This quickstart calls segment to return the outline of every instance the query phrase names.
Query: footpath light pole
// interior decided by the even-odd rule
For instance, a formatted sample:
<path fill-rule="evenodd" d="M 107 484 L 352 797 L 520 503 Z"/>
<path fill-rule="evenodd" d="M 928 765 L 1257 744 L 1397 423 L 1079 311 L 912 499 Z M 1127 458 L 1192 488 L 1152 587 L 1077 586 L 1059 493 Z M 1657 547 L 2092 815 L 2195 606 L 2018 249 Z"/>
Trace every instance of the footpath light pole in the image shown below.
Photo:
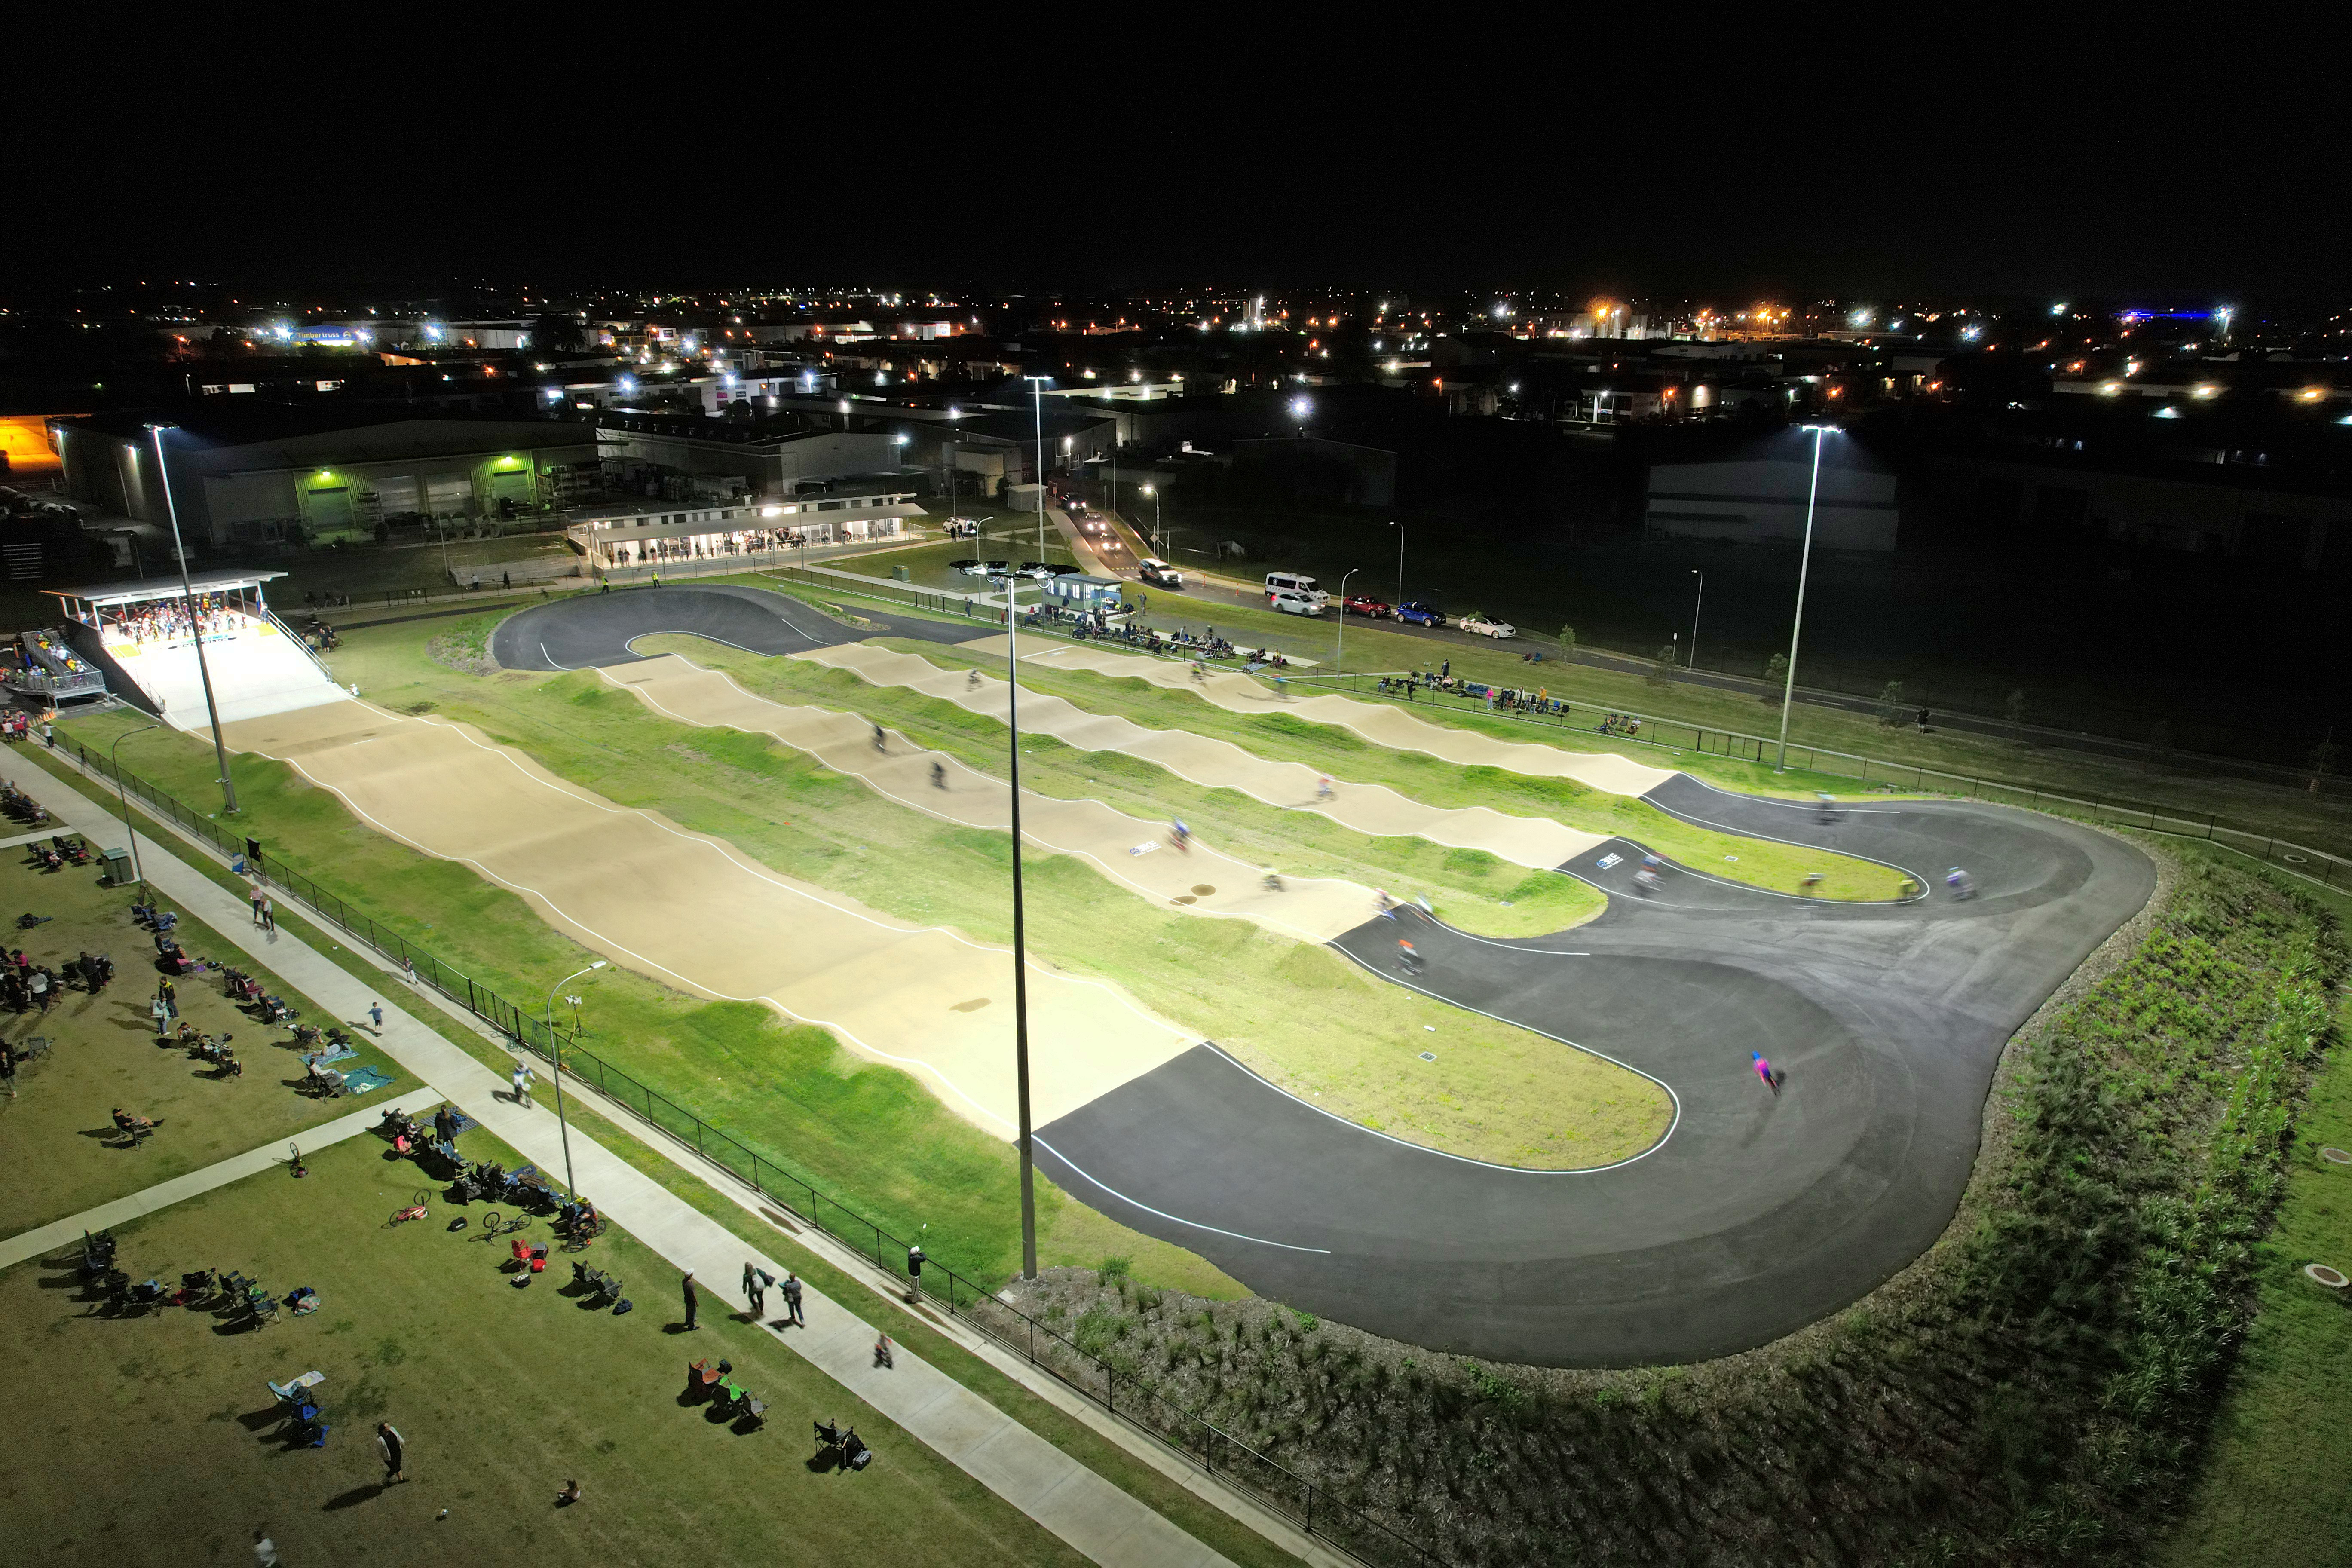
<path fill-rule="evenodd" d="M 219 778 L 226 812 L 234 816 L 239 811 L 228 766 L 215 699 L 204 650 L 201 617 L 194 601 L 168 472 L 163 437 L 167 426 L 160 423 L 150 426 L 179 570 L 210 723 L 215 745 Z"/>
<path fill-rule="evenodd" d="M 136 842 L 137 836 L 127 797 L 127 791 L 119 764 L 119 747 L 123 741 L 142 731 L 163 727 L 158 723 L 150 723 L 129 730 L 119 735 L 110 749 L 110 763 L 117 782 L 134 871 L 134 881 L 143 886 L 143 872 L 141 867 Z"/>
<path fill-rule="evenodd" d="M 1034 1213 L 1032 1112 L 1025 986 L 1025 942 L 1017 721 L 1017 620 L 1013 584 L 1018 580 L 1009 575 L 998 580 L 1003 590 L 1008 637 L 1008 714 L 1012 852 L 1012 890 L 1014 983 L 1015 1056 L 1023 1262 L 1023 1279 L 1034 1281 L 1037 1269 Z"/>
<path fill-rule="evenodd" d="M 1695 669 L 1701 613 L 1703 609 L 1704 587 L 1704 570 L 1693 568 L 1691 574 L 1698 578 L 1697 591 L 1694 607 L 1693 628 L 1693 637 L 1690 645 L 1686 668 Z"/>
<path fill-rule="evenodd" d="M 1810 554 L 1817 501 L 1821 454 L 1823 438 L 1836 427 L 1824 425 L 1803 426 L 1815 436 L 1794 623 L 1785 674 L 1782 715 L 1775 773 L 1785 772 L 1790 720 L 1803 605 L 1809 571 Z"/>
<path fill-rule="evenodd" d="M 1405 528 L 1401 522 L 1391 521 L 1391 526 L 1398 531 L 1399 542 L 1396 595 L 1391 605 L 1392 610 L 1403 603 L 1402 587 L 1405 542 Z"/>
<path fill-rule="evenodd" d="M 1359 568 L 1351 568 L 1343 574 L 1339 596 L 1340 605 L 1338 619 L 1338 630 L 1335 645 L 1334 675 L 1340 673 L 1343 668 L 1344 633 L 1346 611 L 1346 595 L 1347 581 Z"/>
<path fill-rule="evenodd" d="M 565 1163 L 565 1183 L 567 1197 L 576 1200 L 577 1195 L 568 1142 L 568 1125 L 563 1100 L 561 1048 L 553 1035 L 551 1020 L 551 1008 L 555 994 L 573 979 L 607 966 L 607 961 L 599 960 L 585 968 L 557 982 L 548 994 L 543 1017 L 549 1038 L 550 1055 L 556 1090 L 560 1134 Z"/>

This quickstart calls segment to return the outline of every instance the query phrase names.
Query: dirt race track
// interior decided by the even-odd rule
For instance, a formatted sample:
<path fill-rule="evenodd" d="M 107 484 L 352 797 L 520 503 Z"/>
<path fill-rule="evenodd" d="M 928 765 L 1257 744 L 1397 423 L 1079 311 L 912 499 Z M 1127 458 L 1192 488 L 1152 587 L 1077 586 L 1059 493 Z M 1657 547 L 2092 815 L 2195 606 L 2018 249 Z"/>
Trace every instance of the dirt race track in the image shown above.
<path fill-rule="evenodd" d="M 1198 1251 L 1266 1295 L 1413 1342 L 1499 1360 L 1570 1364 L 1663 1363 L 1714 1356 L 1766 1342 L 1852 1302 L 1919 1255 L 1948 1223 L 1972 1166 L 1992 1072 L 2011 1034 L 2154 889 L 2149 860 L 2124 840 L 2059 818 L 1973 804 L 1905 801 L 1853 807 L 1823 823 L 1810 807 L 1718 792 L 1685 775 L 1440 728 L 1392 708 L 1328 697 L 1286 700 L 1244 677 L 1216 674 L 1202 694 L 1242 711 L 1286 711 L 1459 762 L 1586 779 L 1722 830 L 1874 858 L 1937 886 L 1949 865 L 1975 874 L 1978 895 L 1875 905 L 1820 903 L 1676 869 L 1647 898 L 1632 887 L 1640 847 L 1618 839 L 1583 848 L 1561 866 L 1610 895 L 1602 917 L 1553 938 L 1496 942 L 1419 919 L 1366 921 L 1335 937 L 1336 948 L 1396 983 L 1612 1058 L 1669 1087 L 1675 1123 L 1646 1153 L 1596 1171 L 1535 1172 L 1482 1163 L 1400 1142 L 1304 1104 L 1105 988 L 1033 970 L 1041 1164 L 1067 1190 L 1123 1222 Z M 1003 1132 L 1010 1108 L 1006 955 L 940 931 L 914 930 L 759 868 L 725 845 L 595 799 L 461 729 L 340 703 L 232 727 L 231 743 L 288 758 L 392 834 L 514 887 L 588 944 L 702 994 L 761 995 L 940 1084 L 946 1102 Z M 552 668 L 559 648 L 602 649 L 623 665 L 634 636 L 724 619 L 735 646 L 793 654 L 854 638 L 792 601 L 739 590 L 728 607 L 682 605 L 693 591 L 668 588 L 658 616 L 628 631 L 629 595 L 534 608 L 529 668 Z M 783 722 L 774 703 L 752 711 L 677 660 L 668 673 L 639 669 L 640 695 L 763 730 Z M 1188 670 L 1096 647 L 1047 645 L 1036 657 L 1189 688 Z M 818 755 L 872 746 L 862 720 L 793 719 Z M 876 787 L 920 797 L 931 785 L 877 757 Z M 1391 963 L 1401 931 L 1416 942 L 1427 967 L 1403 975 Z M 1789 1073 L 1777 1094 L 1749 1070 L 1758 1049 Z M 1429 1072 L 1447 1071 L 1443 1034 L 1431 1037 Z"/>
<path fill-rule="evenodd" d="M 515 750 L 492 744 L 464 725 L 399 716 L 349 700 L 224 726 L 229 746 L 286 761 L 383 832 L 425 853 L 461 862 L 523 897 L 586 947 L 697 996 L 770 1002 L 791 1016 L 830 1027 L 855 1049 L 919 1073 L 950 1107 L 998 1136 L 1012 1137 L 1017 1122 L 1010 1036 L 1011 953 L 943 930 L 913 927 L 773 872 L 722 841 L 683 830 L 652 813 L 623 808 L 549 774 Z M 1194 1039 L 1107 985 L 1062 974 L 1032 962 L 1028 980 L 1035 1111 L 1040 1120 L 1069 1111 L 1192 1046 Z"/>

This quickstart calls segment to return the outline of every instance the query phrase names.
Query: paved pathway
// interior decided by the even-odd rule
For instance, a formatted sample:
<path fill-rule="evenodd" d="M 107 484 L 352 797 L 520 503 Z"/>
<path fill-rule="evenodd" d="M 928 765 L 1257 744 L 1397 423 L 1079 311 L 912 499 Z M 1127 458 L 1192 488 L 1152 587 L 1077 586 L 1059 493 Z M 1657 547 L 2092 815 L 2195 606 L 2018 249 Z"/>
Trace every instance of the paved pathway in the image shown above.
<path fill-rule="evenodd" d="M 287 1143 L 273 1142 L 0 1241 L 0 1269 L 56 1251 L 77 1241 L 86 1231 L 102 1230 L 267 1170 L 292 1163 Z M 310 1152 L 341 1142 L 378 1125 L 386 1108 L 395 1105 L 415 1114 L 429 1110 L 446 1097 L 429 1087 L 392 1099 L 363 1097 L 367 1108 L 292 1134 L 288 1142 Z"/>
<path fill-rule="evenodd" d="M 803 1294 L 807 1329 L 776 1336 L 818 1368 L 1076 1549 L 1103 1564 L 1202 1568 L 1227 1561 L 1128 1493 L 1084 1467 L 946 1374 L 902 1348 L 888 1371 L 871 1364 L 877 1328 L 811 1287 Z M 386 1003 L 383 1027 L 371 1032 L 385 1053 L 549 1174 L 562 1172 L 564 1156 L 552 1110 L 511 1103 L 504 1079 L 398 1005 L 399 982 L 386 978 L 390 992 L 373 990 L 291 933 L 252 931 L 249 906 L 151 838 L 140 853 L 151 889 L 267 963 L 274 972 L 340 1018 L 359 1020 L 373 1000 Z M 679 1268 L 693 1271 L 712 1305 L 731 1300 L 745 1257 L 781 1279 L 786 1269 L 583 1133 L 569 1140 L 577 1183 L 614 1223 Z M 68 786 L 43 787 L 44 800 L 58 821 L 103 843 L 120 841 L 121 822 Z M 370 1125 L 382 1116 L 380 1103 L 364 1113 Z M 248 1155 L 259 1171 L 275 1156 Z M 302 1136 L 323 1141 L 325 1127 Z"/>

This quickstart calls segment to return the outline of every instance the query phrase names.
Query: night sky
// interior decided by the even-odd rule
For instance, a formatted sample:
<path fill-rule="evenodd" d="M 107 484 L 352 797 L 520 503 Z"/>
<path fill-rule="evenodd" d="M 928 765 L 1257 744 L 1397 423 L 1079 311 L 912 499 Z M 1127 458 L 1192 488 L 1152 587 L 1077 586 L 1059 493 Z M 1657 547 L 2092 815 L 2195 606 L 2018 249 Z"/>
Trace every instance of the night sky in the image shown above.
<path fill-rule="evenodd" d="M 18 77 L 13 211 L 42 232 L 7 263 L 16 282 L 196 275 L 300 289 L 421 286 L 457 276 L 545 286 L 792 283 L 1049 290 L 1197 284 L 1593 289 L 1669 298 L 1976 296 L 2326 300 L 2342 288 L 2346 179 L 2336 89 L 2317 75 L 2342 36 L 2055 37 L 1971 11 L 1905 37 L 1571 39 L 1572 15 L 1478 22 L 1492 37 L 1423 39 L 1240 31 L 1151 40 L 1007 18 L 994 30 L 818 40 L 771 21 L 730 27 L 694 12 L 670 31 L 615 34 L 590 13 L 551 13 L 451 34 L 404 11 L 340 36 L 227 41 L 215 34 L 60 39 L 89 68 Z"/>

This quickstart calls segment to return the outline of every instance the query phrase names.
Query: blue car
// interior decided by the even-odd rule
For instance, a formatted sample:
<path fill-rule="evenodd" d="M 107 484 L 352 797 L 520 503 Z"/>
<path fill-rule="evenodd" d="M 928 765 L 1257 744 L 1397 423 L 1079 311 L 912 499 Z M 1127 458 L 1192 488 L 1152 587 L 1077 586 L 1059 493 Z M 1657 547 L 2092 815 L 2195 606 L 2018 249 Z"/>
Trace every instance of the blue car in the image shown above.
<path fill-rule="evenodd" d="M 1447 624 L 1446 616 L 1425 601 L 1409 601 L 1396 605 L 1393 614 L 1394 619 L 1410 624 L 1427 626 L 1443 627 Z"/>

